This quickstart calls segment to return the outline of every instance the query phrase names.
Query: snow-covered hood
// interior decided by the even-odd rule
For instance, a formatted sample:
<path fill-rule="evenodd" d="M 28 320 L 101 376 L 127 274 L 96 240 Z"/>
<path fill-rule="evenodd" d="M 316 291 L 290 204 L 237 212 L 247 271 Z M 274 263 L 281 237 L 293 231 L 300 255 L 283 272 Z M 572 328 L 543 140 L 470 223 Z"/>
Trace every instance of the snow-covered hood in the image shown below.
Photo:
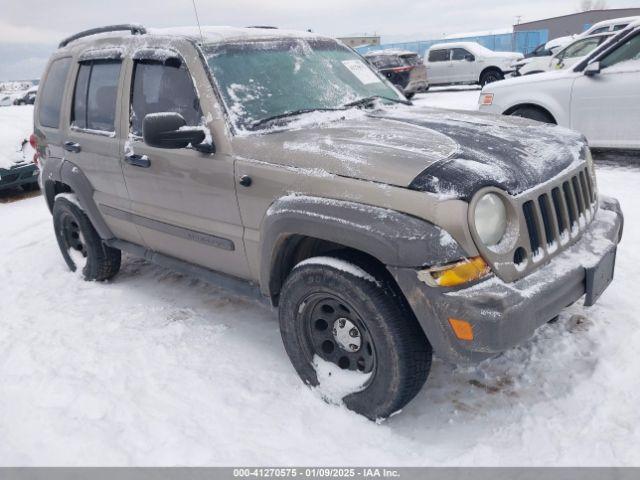
<path fill-rule="evenodd" d="M 307 127 L 269 132 L 262 135 L 239 136 L 234 139 L 234 151 L 237 156 L 291 167 L 325 171 L 332 174 L 465 198 L 478 188 L 489 184 L 499 186 L 514 194 L 534 186 L 555 175 L 577 160 L 584 145 L 583 139 L 577 134 L 558 127 L 545 125 L 518 118 L 498 116 L 476 112 L 466 112 L 417 107 L 397 107 Z"/>

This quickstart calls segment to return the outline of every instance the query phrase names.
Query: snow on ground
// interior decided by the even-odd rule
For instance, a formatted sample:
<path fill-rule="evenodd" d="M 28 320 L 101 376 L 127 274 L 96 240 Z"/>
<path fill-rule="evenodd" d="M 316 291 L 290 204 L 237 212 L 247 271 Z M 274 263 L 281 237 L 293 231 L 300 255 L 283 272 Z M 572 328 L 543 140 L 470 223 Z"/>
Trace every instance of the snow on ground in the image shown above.
<path fill-rule="evenodd" d="M 475 368 L 456 369 L 436 360 L 426 386 L 405 410 L 379 426 L 341 407 L 323 402 L 319 394 L 301 384 L 285 355 L 274 311 L 195 280 L 126 256 L 122 271 L 111 283 L 86 283 L 67 270 L 55 240 L 48 211 L 41 197 L 0 206 L 0 299 L 0 465 L 318 465 L 640 465 L 640 362 L 640 323 L 635 302 L 640 236 L 638 217 L 640 168 L 599 166 L 600 191 L 618 196 L 626 213 L 625 237 L 619 251 L 616 279 L 594 308 L 572 307 L 562 314 L 559 322 L 545 326 L 527 343 Z M 419 103 L 447 104 L 445 97 L 472 94 L 447 92 L 422 94 Z M 0 125 L 14 121 L 1 110 Z M 461 108 L 466 101 L 453 97 L 451 103 Z"/>

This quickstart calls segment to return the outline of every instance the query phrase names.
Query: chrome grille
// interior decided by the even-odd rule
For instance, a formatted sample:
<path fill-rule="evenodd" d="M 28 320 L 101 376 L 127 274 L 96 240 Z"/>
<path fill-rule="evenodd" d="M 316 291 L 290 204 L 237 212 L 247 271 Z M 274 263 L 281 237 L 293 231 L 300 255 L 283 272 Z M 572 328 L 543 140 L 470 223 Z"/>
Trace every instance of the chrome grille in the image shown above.
<path fill-rule="evenodd" d="M 530 260 L 537 263 L 556 251 L 562 246 L 579 237 L 592 219 L 596 208 L 596 194 L 587 168 L 583 168 L 562 179 L 546 191 L 537 191 L 533 197 L 526 200 L 522 205 L 522 211 L 528 237 L 531 256 Z"/>

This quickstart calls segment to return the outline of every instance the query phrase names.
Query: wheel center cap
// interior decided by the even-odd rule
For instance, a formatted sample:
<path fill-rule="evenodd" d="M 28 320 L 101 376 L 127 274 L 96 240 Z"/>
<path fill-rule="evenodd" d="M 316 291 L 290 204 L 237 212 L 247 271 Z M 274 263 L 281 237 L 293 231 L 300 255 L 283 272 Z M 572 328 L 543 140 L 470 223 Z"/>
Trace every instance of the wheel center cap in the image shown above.
<path fill-rule="evenodd" d="M 333 323 L 332 332 L 336 343 L 344 350 L 351 353 L 356 352 L 360 349 L 362 341 L 361 338 L 361 333 L 353 322 L 346 318 L 339 318 Z"/>

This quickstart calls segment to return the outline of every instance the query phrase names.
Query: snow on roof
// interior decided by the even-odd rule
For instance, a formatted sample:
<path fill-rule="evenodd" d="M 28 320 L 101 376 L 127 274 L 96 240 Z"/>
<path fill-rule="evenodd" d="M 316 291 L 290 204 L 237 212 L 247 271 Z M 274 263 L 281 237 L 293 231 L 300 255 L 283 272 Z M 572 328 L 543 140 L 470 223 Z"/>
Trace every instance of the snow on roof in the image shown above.
<path fill-rule="evenodd" d="M 147 38 L 155 36 L 164 37 L 184 38 L 193 41 L 211 44 L 226 42 L 267 39 L 297 38 L 318 39 L 331 38 L 310 32 L 272 28 L 241 27 L 225 26 L 202 26 L 200 30 L 197 26 L 184 26 L 182 27 L 154 28 L 148 28 L 145 34 L 139 35 L 131 35 L 122 31 L 106 32 L 79 38 L 70 42 L 68 46 L 90 43 L 97 39 L 104 38 L 118 39 L 123 38 Z"/>
<path fill-rule="evenodd" d="M 497 35 L 514 33 L 512 27 L 507 28 L 481 31 L 461 33 L 450 34 L 443 37 L 445 39 L 455 39 L 475 37 Z"/>
<path fill-rule="evenodd" d="M 148 34 L 166 36 L 177 36 L 186 38 L 197 41 L 201 41 L 201 33 L 205 43 L 215 43 L 235 40 L 289 38 L 323 38 L 323 36 L 313 33 L 302 31 L 271 28 L 238 27 L 228 26 L 202 26 L 200 30 L 197 26 L 187 27 L 151 28 L 147 30 Z"/>

